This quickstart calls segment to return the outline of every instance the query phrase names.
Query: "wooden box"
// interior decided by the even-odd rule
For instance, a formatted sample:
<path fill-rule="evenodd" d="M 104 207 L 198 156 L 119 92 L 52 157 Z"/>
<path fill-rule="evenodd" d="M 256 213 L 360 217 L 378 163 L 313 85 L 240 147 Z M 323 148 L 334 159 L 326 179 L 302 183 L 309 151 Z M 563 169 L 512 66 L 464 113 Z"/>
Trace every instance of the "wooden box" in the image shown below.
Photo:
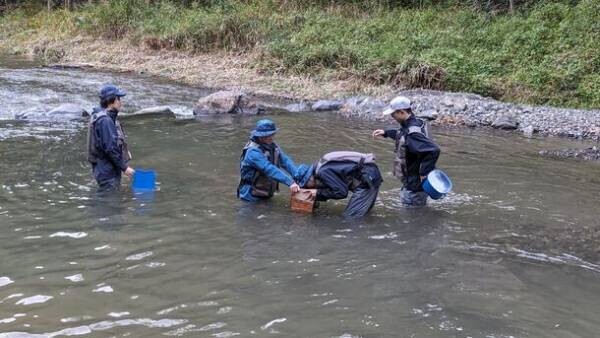
<path fill-rule="evenodd" d="M 316 193 L 316 189 L 301 189 L 298 193 L 292 194 L 290 204 L 293 211 L 305 213 L 312 213 L 314 206 Z"/>

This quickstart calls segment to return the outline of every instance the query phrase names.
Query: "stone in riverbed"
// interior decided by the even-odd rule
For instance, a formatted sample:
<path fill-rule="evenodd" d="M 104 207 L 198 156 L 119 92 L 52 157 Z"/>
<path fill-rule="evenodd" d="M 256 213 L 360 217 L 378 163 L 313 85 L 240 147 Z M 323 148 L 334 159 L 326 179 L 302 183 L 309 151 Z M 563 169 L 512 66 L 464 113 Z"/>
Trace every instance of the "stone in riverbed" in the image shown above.
<path fill-rule="evenodd" d="M 498 117 L 492 122 L 491 126 L 496 129 L 513 130 L 518 128 L 518 122 L 514 116 L 509 114 L 507 115 L 502 115 Z"/>
<path fill-rule="evenodd" d="M 46 114 L 51 117 L 58 117 L 56 116 L 64 117 L 68 117 L 76 119 L 83 117 L 89 116 L 88 112 L 80 106 L 74 104 L 66 103 L 68 104 L 63 104 L 47 112 Z"/>
<path fill-rule="evenodd" d="M 207 115 L 230 114 L 256 115 L 260 113 L 262 109 L 258 105 L 257 103 L 244 93 L 239 91 L 220 91 L 199 99 L 193 110 L 194 115 Z"/>
<path fill-rule="evenodd" d="M 348 99 L 340 108 L 338 112 L 344 116 L 350 116 L 364 118 L 373 118 L 377 119 L 382 117 L 381 113 L 387 105 L 384 101 L 374 98 L 367 98 L 356 97 Z"/>
<path fill-rule="evenodd" d="M 429 120 L 430 121 L 435 120 L 439 117 L 439 113 L 435 110 L 430 109 L 428 110 L 422 111 L 418 111 L 415 113 L 416 117 L 423 119 Z"/>
<path fill-rule="evenodd" d="M 533 126 L 530 125 L 522 129 L 524 136 L 529 138 L 532 137 L 535 130 Z"/>
<path fill-rule="evenodd" d="M 317 111 L 329 111 L 338 110 L 342 107 L 343 103 L 342 101 L 338 100 L 319 100 L 312 105 L 312 110 Z"/>
<path fill-rule="evenodd" d="M 302 112 L 306 112 L 311 110 L 311 108 L 309 104 L 302 102 L 298 103 L 290 104 L 284 107 L 284 109 L 288 111 L 293 113 Z"/>
<path fill-rule="evenodd" d="M 123 117 L 128 117 L 151 116 L 166 116 L 175 117 L 175 114 L 169 106 L 156 106 L 154 107 L 150 107 L 139 110 L 133 113 L 125 114 L 121 114 L 118 116 Z"/>

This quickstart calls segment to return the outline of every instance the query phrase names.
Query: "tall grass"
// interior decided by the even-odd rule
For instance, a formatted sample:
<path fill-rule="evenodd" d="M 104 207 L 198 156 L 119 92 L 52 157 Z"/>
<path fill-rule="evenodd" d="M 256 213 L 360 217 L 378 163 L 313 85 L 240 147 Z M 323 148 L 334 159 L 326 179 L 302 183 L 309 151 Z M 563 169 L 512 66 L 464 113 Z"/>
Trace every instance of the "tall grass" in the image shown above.
<path fill-rule="evenodd" d="M 204 5 L 183 6 L 165 1 L 148 6 L 142 0 L 112 0 L 107 3 L 81 7 L 72 12 L 58 11 L 34 14 L 20 9 L 0 18 L 3 35 L 18 35 L 21 30 L 49 35 L 84 34 L 111 39 L 127 39 L 157 49 L 174 49 L 195 52 L 225 51 L 235 53 L 253 52 L 255 66 L 265 72 L 310 75 L 332 75 L 378 84 L 389 84 L 401 87 L 420 87 L 472 92 L 503 99 L 529 103 L 591 108 L 600 108 L 600 3 L 596 0 L 582 0 L 575 4 L 559 2 L 540 2 L 527 10 L 511 15 L 490 15 L 467 8 L 429 5 L 422 8 L 403 9 L 386 6 L 344 5 L 323 5 L 318 1 L 305 5 L 283 6 L 285 2 L 269 0 L 209 1 Z"/>

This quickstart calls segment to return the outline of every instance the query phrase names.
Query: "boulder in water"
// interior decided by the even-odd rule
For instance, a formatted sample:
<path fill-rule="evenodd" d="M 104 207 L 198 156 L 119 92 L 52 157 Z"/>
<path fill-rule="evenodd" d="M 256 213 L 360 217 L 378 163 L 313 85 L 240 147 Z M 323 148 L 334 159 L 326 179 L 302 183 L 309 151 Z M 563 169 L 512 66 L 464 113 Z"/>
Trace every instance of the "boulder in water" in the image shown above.
<path fill-rule="evenodd" d="M 239 91 L 220 91 L 199 99 L 194 108 L 194 115 L 208 115 L 229 114 L 258 115 L 262 110 L 257 103 L 244 93 Z"/>
<path fill-rule="evenodd" d="M 301 103 L 297 103 L 286 105 L 284 108 L 284 109 L 290 112 L 296 113 L 297 112 L 304 112 L 309 111 L 312 109 L 311 108 L 308 104 L 304 102 L 299 102 Z"/>
<path fill-rule="evenodd" d="M 509 114 L 507 115 L 502 115 L 498 117 L 493 121 L 491 126 L 496 129 L 513 130 L 518 128 L 518 122 L 514 116 Z"/>
<path fill-rule="evenodd" d="M 343 102 L 339 100 L 319 100 L 312 105 L 312 110 L 317 111 L 328 111 L 339 110 L 342 106 Z"/>
<path fill-rule="evenodd" d="M 46 115 L 50 117 L 67 117 L 73 119 L 78 119 L 82 117 L 86 117 L 90 114 L 84 109 L 82 107 L 75 104 L 71 104 L 67 103 L 68 104 L 63 104 L 47 112 Z"/>
<path fill-rule="evenodd" d="M 354 116 L 364 118 L 369 117 L 381 118 L 381 113 L 387 105 L 384 101 L 374 98 L 353 97 L 347 100 L 341 107 L 339 111 L 341 115 L 348 116 Z"/>
<path fill-rule="evenodd" d="M 175 117 L 175 114 L 169 106 L 153 106 L 155 107 L 150 107 L 139 110 L 133 113 L 125 114 L 120 114 L 119 117 L 129 117 L 150 116 L 154 117 L 159 116 L 164 116 Z"/>
<path fill-rule="evenodd" d="M 415 114 L 416 117 L 427 120 L 431 121 L 436 120 L 439 116 L 439 114 L 437 110 L 429 109 L 430 110 L 418 111 Z"/>

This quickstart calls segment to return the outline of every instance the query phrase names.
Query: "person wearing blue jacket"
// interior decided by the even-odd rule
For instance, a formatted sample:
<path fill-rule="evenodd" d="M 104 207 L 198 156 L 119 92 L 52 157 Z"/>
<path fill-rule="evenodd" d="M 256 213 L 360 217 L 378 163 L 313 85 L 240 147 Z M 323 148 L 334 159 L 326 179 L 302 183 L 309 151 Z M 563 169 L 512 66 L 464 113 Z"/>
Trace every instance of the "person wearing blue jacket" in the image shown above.
<path fill-rule="evenodd" d="M 99 96 L 100 100 L 100 108 L 97 107 L 93 109 L 88 128 L 88 160 L 92 166 L 92 173 L 98 184 L 100 191 L 112 191 L 119 190 L 122 173 L 132 179 L 135 170 L 128 166 L 131 155 L 127 147 L 126 137 L 120 124 L 117 118 L 119 111 L 122 107 L 122 98 L 127 94 L 113 85 L 106 85 L 101 88 Z"/>
<path fill-rule="evenodd" d="M 299 165 L 294 176 L 296 180 L 302 188 L 309 189 L 316 189 L 315 201 L 326 201 L 332 199 L 338 200 L 347 198 L 349 191 L 353 193 L 345 209 L 343 216 L 352 218 L 365 216 L 371 210 L 375 203 L 383 179 L 377 166 L 374 162 L 370 163 L 365 163 L 359 161 L 344 159 L 329 161 L 321 165 Z"/>
<path fill-rule="evenodd" d="M 422 182 L 435 167 L 440 154 L 440 148 L 430 138 L 426 123 L 422 120 L 415 117 L 412 111 L 410 99 L 400 96 L 392 100 L 389 107 L 383 112 L 383 116 L 390 116 L 401 125 L 399 129 L 378 129 L 373 132 L 373 137 L 381 137 L 395 139 L 394 175 L 402 181 L 401 199 L 403 204 L 409 206 L 425 206 L 428 195 L 423 191 Z"/>
<path fill-rule="evenodd" d="M 287 185 L 293 194 L 301 189 L 290 176 L 296 171 L 296 166 L 292 159 L 274 142 L 273 138 L 278 130 L 274 122 L 268 119 L 262 119 L 257 122 L 254 130 L 252 131 L 249 142 L 244 146 L 240 160 L 240 182 L 238 186 L 237 193 L 238 198 L 251 202 L 270 199 L 278 189 L 278 184 L 281 183 Z M 283 170 L 287 171 L 288 175 Z"/>

